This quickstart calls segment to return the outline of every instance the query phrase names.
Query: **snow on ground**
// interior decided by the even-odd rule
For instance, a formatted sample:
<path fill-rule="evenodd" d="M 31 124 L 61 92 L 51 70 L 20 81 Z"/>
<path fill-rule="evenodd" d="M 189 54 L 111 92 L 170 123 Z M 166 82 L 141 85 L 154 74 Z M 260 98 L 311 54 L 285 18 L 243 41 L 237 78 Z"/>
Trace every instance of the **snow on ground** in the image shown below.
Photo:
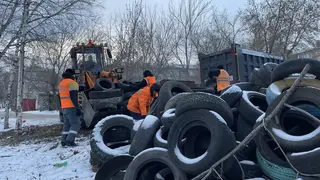
<path fill-rule="evenodd" d="M 60 142 L 58 138 L 48 141 L 43 141 L 39 143 L 22 143 L 17 146 L 5 146 L 0 148 L 0 172 L 1 176 L 0 179 L 11 180 L 77 180 L 93 180 L 95 173 L 91 170 L 91 166 L 89 162 L 90 154 L 89 137 L 83 137 L 77 140 L 78 146 L 76 147 L 61 147 Z M 67 161 L 67 166 L 55 167 L 54 164 L 59 163 L 63 163 Z"/>
<path fill-rule="evenodd" d="M 59 115 L 59 111 L 26 111 L 22 113 L 27 114 L 34 114 L 49 115 Z"/>
<path fill-rule="evenodd" d="M 55 124 L 59 124 L 60 123 L 60 119 L 56 118 L 48 118 L 30 119 L 24 119 L 23 117 L 23 122 L 22 127 L 34 126 L 38 125 L 39 126 L 47 126 Z M 3 132 L 8 131 L 14 129 L 16 121 L 16 118 L 9 118 L 9 129 L 4 130 L 4 120 L 2 119 L 0 119 L 0 132 Z"/>

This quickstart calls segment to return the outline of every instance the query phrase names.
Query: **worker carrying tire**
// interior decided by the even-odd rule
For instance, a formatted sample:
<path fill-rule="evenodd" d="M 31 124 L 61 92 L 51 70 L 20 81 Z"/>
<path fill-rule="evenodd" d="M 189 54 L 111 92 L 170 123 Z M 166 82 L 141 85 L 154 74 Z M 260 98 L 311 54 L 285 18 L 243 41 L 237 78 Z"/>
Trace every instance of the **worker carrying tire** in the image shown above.
<path fill-rule="evenodd" d="M 227 71 L 225 71 L 222 65 L 219 65 L 217 68 L 217 69 L 212 70 L 208 73 L 209 79 L 205 81 L 206 86 L 210 87 L 210 86 L 214 85 L 215 82 L 216 84 L 216 88 L 217 94 L 220 94 L 222 90 L 230 85 L 230 77 Z"/>
<path fill-rule="evenodd" d="M 64 146 L 76 146 L 75 142 L 74 142 L 78 132 L 80 128 L 80 120 L 81 110 L 79 109 L 78 100 L 78 96 L 79 86 L 77 82 L 76 81 L 75 82 L 73 77 L 74 73 L 68 69 L 62 74 L 63 80 L 60 82 L 59 87 L 59 93 L 61 110 L 63 115 L 64 122 L 61 140 L 61 145 Z"/>
<path fill-rule="evenodd" d="M 129 110 L 130 114 L 130 116 L 137 120 L 143 119 L 146 116 L 150 109 L 150 106 L 155 97 L 157 97 L 160 90 L 160 85 L 155 83 L 151 87 L 147 86 L 141 89 L 132 95 L 128 102 L 127 109 Z"/>

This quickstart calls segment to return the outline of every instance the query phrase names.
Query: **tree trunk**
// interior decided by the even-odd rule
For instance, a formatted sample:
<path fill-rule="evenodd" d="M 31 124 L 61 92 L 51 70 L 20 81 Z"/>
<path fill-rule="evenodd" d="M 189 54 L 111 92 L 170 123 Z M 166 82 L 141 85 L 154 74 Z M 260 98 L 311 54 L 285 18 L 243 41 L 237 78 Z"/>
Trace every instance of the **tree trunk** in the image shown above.
<path fill-rule="evenodd" d="M 24 64 L 25 55 L 26 35 L 26 27 L 29 14 L 29 4 L 30 6 L 29 0 L 25 0 L 24 2 L 24 6 L 22 19 L 21 26 L 22 24 L 21 32 L 22 36 L 21 37 L 20 56 L 19 63 L 18 84 L 17 103 L 17 110 L 18 116 L 16 122 L 16 129 L 21 129 L 22 125 L 22 109 L 23 89 L 23 84 Z"/>
<path fill-rule="evenodd" d="M 10 75 L 9 82 L 5 99 L 5 110 L 4 125 L 4 129 L 8 129 L 9 127 L 9 112 L 11 105 L 11 97 L 12 89 L 14 82 L 18 69 L 18 63 L 19 47 L 19 43 L 16 47 L 15 54 L 15 56 L 13 60 L 12 61 L 12 65 Z M 19 42 L 18 40 L 17 42 Z"/>

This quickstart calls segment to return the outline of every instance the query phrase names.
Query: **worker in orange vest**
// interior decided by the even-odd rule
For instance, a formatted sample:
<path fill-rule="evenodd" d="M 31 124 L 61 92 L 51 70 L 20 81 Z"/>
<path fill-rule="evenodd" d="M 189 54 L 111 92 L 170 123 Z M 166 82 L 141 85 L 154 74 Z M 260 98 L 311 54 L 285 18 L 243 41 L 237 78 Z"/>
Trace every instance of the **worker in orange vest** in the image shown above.
<path fill-rule="evenodd" d="M 205 81 L 205 85 L 208 87 L 216 86 L 216 89 L 217 93 L 215 94 L 220 94 L 222 90 L 230 85 L 230 77 L 227 71 L 225 71 L 222 65 L 219 65 L 218 67 L 210 71 L 209 70 L 208 77 L 210 78 Z"/>
<path fill-rule="evenodd" d="M 155 97 L 157 97 L 160 90 L 160 85 L 156 83 L 151 86 L 152 87 L 147 86 L 141 89 L 132 95 L 128 102 L 127 109 L 129 110 L 130 114 L 133 118 L 137 120 L 142 119 L 146 116 L 150 109 L 150 106 Z"/>
<path fill-rule="evenodd" d="M 144 78 L 143 79 L 139 84 L 135 86 L 136 90 L 142 89 L 143 88 L 147 86 L 150 87 L 154 84 L 157 83 L 156 80 L 156 79 L 153 74 L 152 74 L 150 70 L 145 70 L 143 73 Z"/>
<path fill-rule="evenodd" d="M 219 64 L 218 68 L 219 70 L 219 74 L 216 79 L 217 85 L 217 92 L 220 94 L 223 89 L 229 86 L 230 86 L 230 77 L 228 73 L 221 64 L 220 66 Z"/>
<path fill-rule="evenodd" d="M 73 73 L 68 70 L 67 70 L 62 74 L 63 80 L 60 82 L 59 87 L 59 93 L 61 110 L 63 115 L 64 122 L 61 140 L 61 145 L 64 146 L 76 146 L 75 142 L 75 138 L 80 128 L 80 120 L 81 110 L 79 109 L 78 100 L 78 96 L 79 86 L 77 82 L 76 81 L 75 82 L 73 77 L 74 73 Z"/>

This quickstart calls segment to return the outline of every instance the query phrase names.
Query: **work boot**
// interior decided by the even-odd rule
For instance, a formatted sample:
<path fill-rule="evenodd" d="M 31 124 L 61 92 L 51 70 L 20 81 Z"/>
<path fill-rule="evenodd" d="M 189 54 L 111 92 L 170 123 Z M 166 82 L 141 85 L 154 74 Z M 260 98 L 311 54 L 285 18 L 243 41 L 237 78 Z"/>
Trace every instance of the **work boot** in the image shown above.
<path fill-rule="evenodd" d="M 68 141 L 66 141 L 66 145 L 69 146 L 73 147 L 78 145 L 74 142 Z"/>

